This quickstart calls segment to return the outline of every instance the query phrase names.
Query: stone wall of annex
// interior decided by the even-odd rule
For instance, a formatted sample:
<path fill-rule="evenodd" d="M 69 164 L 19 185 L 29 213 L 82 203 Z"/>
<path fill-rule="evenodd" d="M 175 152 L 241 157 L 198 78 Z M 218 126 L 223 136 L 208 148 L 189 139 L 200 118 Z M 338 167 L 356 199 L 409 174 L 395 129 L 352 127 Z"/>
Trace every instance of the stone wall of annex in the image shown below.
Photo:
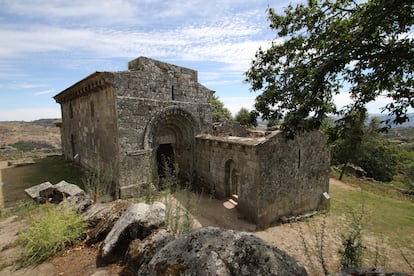
<path fill-rule="evenodd" d="M 220 197 L 231 197 L 233 193 L 238 195 L 238 208 L 245 217 L 259 225 L 266 226 L 284 216 L 290 216 L 318 209 L 323 206 L 323 193 L 329 191 L 329 155 L 326 145 L 326 140 L 320 132 L 316 131 L 297 137 L 293 140 L 288 140 L 279 132 L 274 132 L 267 136 L 258 138 L 224 137 L 201 135 L 197 137 L 197 151 L 196 166 L 199 183 Z M 231 186 L 238 185 L 236 190 Z"/>
<path fill-rule="evenodd" d="M 274 133 L 265 143 L 258 145 L 257 150 L 259 158 L 260 181 L 256 182 L 252 188 L 257 190 L 258 194 L 257 209 L 258 214 L 257 220 L 265 225 L 270 223 L 283 216 L 288 216 L 300 214 L 308 211 L 317 210 L 325 206 L 323 192 L 329 192 L 329 179 L 330 163 L 329 152 L 327 147 L 326 139 L 322 133 L 318 131 L 313 132 L 309 132 L 297 137 L 293 140 L 286 140 L 282 133 Z"/>
<path fill-rule="evenodd" d="M 196 159 L 195 166 L 197 177 L 197 184 L 202 188 L 212 193 L 220 198 L 229 198 L 237 194 L 238 207 L 244 215 L 248 217 L 253 221 L 256 216 L 255 211 L 257 208 L 257 193 L 252 186 L 253 183 L 260 182 L 258 166 L 258 158 L 255 147 L 257 139 L 238 137 L 220 137 L 208 135 L 198 135 L 196 141 Z"/>

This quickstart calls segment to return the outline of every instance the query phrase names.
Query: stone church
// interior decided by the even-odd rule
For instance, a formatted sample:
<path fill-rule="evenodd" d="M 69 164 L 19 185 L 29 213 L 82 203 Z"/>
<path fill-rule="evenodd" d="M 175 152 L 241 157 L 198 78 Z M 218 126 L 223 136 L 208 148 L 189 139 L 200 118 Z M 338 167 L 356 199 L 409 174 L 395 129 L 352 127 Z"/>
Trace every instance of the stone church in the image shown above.
<path fill-rule="evenodd" d="M 234 197 L 237 201 L 239 211 L 249 220 L 259 225 L 266 226 L 283 216 L 295 215 L 314 210 L 325 208 L 329 182 L 329 154 L 324 136 L 319 132 L 311 132 L 291 140 L 286 140 L 280 131 L 269 132 L 258 137 L 240 137 L 225 135 L 213 135 L 212 118 L 210 100 L 213 92 L 198 82 L 197 71 L 143 57 L 140 57 L 128 63 L 128 70 L 117 72 L 96 72 L 81 80 L 53 97 L 61 105 L 62 121 L 61 128 L 63 152 L 66 158 L 78 163 L 87 168 L 110 167 L 113 175 L 113 190 L 118 197 L 127 197 L 160 177 L 159 166 L 165 157 L 177 164 L 180 174 L 194 176 L 193 185 L 210 190 L 219 198 Z"/>

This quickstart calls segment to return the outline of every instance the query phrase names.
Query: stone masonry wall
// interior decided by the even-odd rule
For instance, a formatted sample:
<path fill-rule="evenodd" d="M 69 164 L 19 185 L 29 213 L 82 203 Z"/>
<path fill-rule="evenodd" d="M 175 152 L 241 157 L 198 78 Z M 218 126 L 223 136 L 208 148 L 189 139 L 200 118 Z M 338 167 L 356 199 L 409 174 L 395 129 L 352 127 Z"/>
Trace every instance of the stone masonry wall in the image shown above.
<path fill-rule="evenodd" d="M 97 88 L 83 95 L 61 103 L 62 119 L 62 134 L 65 154 L 66 158 L 82 164 L 83 166 L 91 168 L 96 168 L 98 160 L 116 168 L 117 164 L 111 164 L 116 162 L 118 154 L 118 141 L 114 101 L 114 93 L 110 86 L 106 86 Z"/>
<path fill-rule="evenodd" d="M 212 92 L 197 82 L 197 71 L 145 58 L 139 58 L 129 63 L 130 71 L 113 73 L 111 81 L 116 92 L 117 123 L 119 135 L 120 167 L 120 180 L 121 190 L 141 186 L 148 182 L 154 171 L 155 152 L 158 146 L 158 141 L 153 136 L 157 134 L 154 129 L 164 122 L 173 119 L 178 122 L 164 125 L 165 128 L 171 128 L 178 132 L 186 132 L 188 137 L 183 137 L 188 141 L 189 147 L 193 147 L 195 135 L 201 133 L 211 133 L 211 111 L 209 102 Z M 184 125 L 192 131 L 186 131 L 181 129 L 180 124 Z M 192 155 L 193 148 L 186 151 Z M 193 161 L 193 157 L 184 157 L 182 157 Z"/>
<path fill-rule="evenodd" d="M 205 189 L 212 192 L 217 196 L 221 198 L 231 196 L 231 192 L 229 193 L 226 181 L 226 163 L 230 161 L 234 162 L 234 168 L 238 173 L 238 207 L 243 214 L 251 221 L 255 221 L 257 216 L 257 191 L 254 183 L 260 183 L 259 175 L 258 158 L 255 147 L 250 142 L 254 139 L 235 137 L 218 137 L 207 135 L 198 135 L 196 141 L 196 159 L 195 166 L 199 184 Z"/>
<path fill-rule="evenodd" d="M 258 150 L 260 171 L 260 181 L 255 183 L 258 194 L 258 219 L 263 225 L 267 225 L 280 217 L 299 214 L 309 211 L 318 209 L 322 201 L 323 192 L 329 192 L 329 153 L 326 144 L 326 140 L 322 133 L 315 131 L 295 138 L 295 140 L 286 140 L 281 133 L 275 135 L 265 143 L 258 146 Z"/>

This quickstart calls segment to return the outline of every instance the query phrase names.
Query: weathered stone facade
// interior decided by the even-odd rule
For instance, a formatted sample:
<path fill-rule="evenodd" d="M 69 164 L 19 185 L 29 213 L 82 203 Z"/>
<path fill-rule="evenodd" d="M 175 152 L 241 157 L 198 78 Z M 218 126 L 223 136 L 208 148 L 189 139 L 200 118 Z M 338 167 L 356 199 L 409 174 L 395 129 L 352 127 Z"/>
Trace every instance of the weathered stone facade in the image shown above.
<path fill-rule="evenodd" d="M 233 137 L 220 137 L 208 135 L 201 135 L 197 136 L 196 170 L 201 182 L 220 197 L 230 197 L 237 194 L 238 200 L 238 207 L 243 214 L 251 220 L 260 225 L 268 225 L 280 217 L 300 214 L 308 211 L 320 209 L 324 200 L 323 193 L 329 190 L 329 155 L 326 145 L 326 141 L 321 132 L 316 131 L 297 137 L 293 140 L 287 140 L 281 132 L 276 131 L 264 137 L 257 138 Z"/>
<path fill-rule="evenodd" d="M 182 173 L 196 174 L 198 181 L 193 185 L 200 185 L 214 192 L 218 197 L 238 196 L 238 206 L 248 219 L 264 226 L 283 216 L 297 214 L 319 208 L 323 192 L 328 192 L 329 158 L 325 140 L 320 132 L 309 133 L 288 142 L 280 133 L 274 132 L 264 137 L 255 138 L 222 136 L 213 136 L 211 109 L 209 101 L 213 92 L 197 82 L 197 71 L 142 57 L 128 63 L 128 71 L 114 72 L 96 72 L 53 97 L 61 104 L 62 118 L 62 144 L 64 156 L 88 168 L 111 167 L 114 185 L 113 189 L 119 196 L 126 197 L 149 182 L 156 172 L 162 156 L 172 158 Z"/>

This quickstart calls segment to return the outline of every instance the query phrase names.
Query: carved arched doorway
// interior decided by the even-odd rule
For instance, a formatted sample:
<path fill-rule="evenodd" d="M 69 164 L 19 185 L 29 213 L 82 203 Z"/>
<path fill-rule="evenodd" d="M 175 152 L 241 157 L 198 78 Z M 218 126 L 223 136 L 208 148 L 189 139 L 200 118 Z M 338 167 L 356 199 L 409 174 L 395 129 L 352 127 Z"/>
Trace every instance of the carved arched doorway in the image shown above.
<path fill-rule="evenodd" d="M 197 125 L 191 114 L 179 108 L 168 108 L 156 115 L 150 123 L 145 137 L 147 146 L 153 150 L 155 163 L 157 167 L 158 177 L 162 178 L 165 175 L 162 169 L 166 164 L 173 172 L 177 165 L 180 178 L 184 178 L 192 173 L 193 168 L 194 156 L 195 132 L 197 128 Z"/>

